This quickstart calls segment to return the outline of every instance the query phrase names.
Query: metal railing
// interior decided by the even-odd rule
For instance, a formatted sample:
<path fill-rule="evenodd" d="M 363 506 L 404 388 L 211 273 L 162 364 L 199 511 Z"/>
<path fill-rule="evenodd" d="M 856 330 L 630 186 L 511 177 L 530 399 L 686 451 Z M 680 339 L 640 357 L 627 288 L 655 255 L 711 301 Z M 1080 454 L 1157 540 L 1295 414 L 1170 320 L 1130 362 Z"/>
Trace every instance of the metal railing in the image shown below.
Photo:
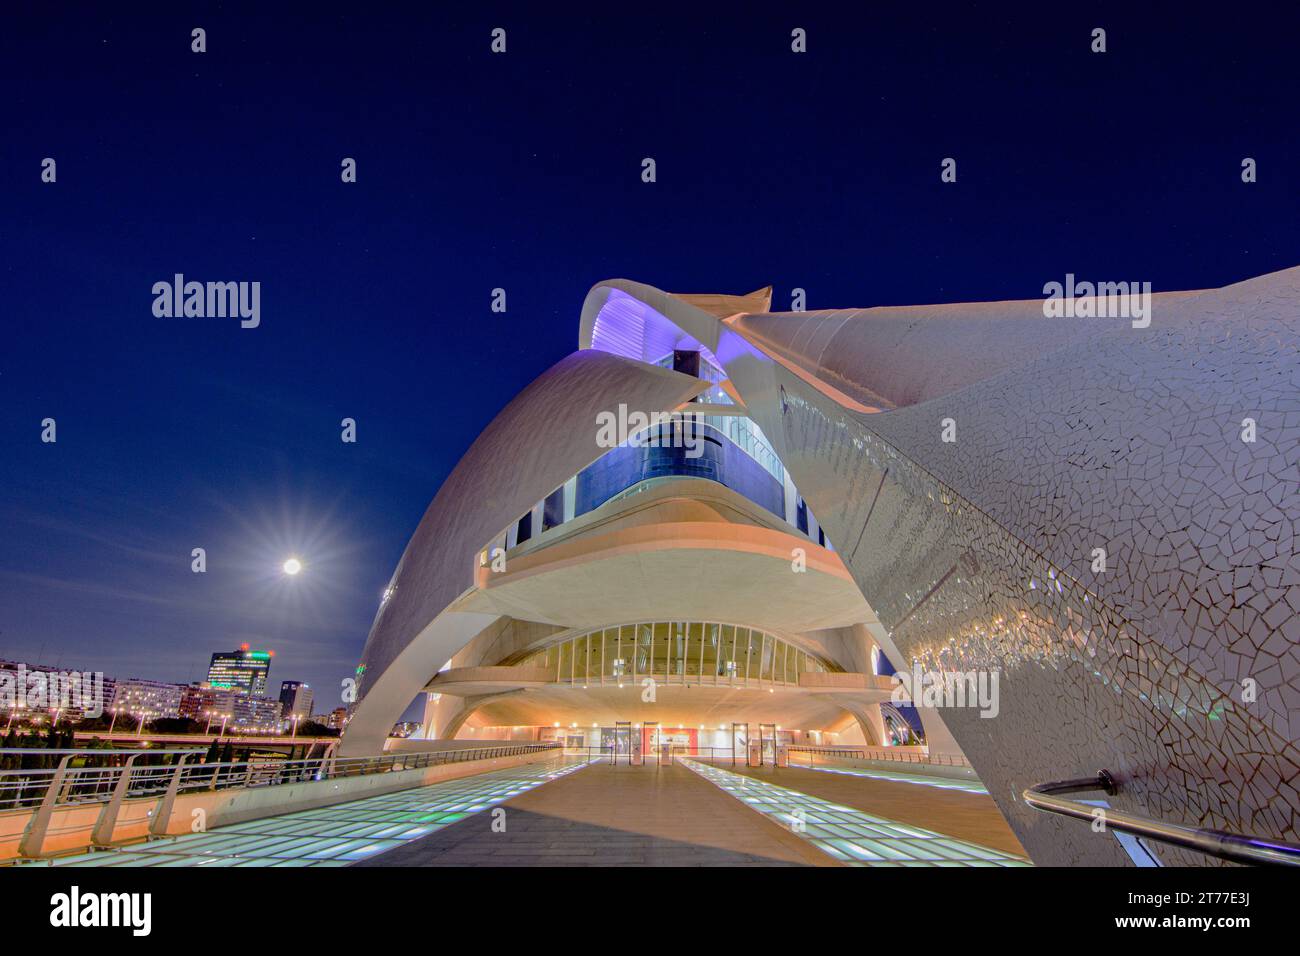
<path fill-rule="evenodd" d="M 47 763 L 54 759 L 56 766 L 19 767 L 0 770 L 0 811 L 27 809 L 41 805 L 53 788 L 57 804 L 68 804 L 102 802 L 111 799 L 118 778 L 128 771 L 132 773 L 133 789 L 148 789 L 150 780 L 161 774 L 172 774 L 177 770 L 173 758 L 206 753 L 205 749 L 191 748 L 176 750 L 113 750 L 0 748 L 0 763 Z M 141 757 L 158 762 L 152 765 L 137 764 Z"/>
<path fill-rule="evenodd" d="M 207 750 L 77 750 L 0 748 L 0 762 L 59 758 L 57 768 L 0 770 L 0 811 L 35 810 L 34 817 L 25 834 L 20 852 L 26 856 L 39 855 L 54 809 L 67 805 L 106 804 L 94 828 L 91 842 L 97 845 L 109 844 L 121 804 L 129 798 L 162 797 L 149 829 L 153 835 L 164 835 L 177 794 L 209 790 L 268 787 L 419 769 L 445 764 L 523 755 L 540 751 L 561 749 L 557 743 L 530 743 L 341 758 L 329 753 L 321 757 L 293 760 L 269 757 L 230 762 L 200 762 Z"/>
<path fill-rule="evenodd" d="M 788 748 L 793 762 L 793 754 L 806 754 L 808 758 L 808 763 L 811 767 L 813 756 L 823 756 L 842 759 L 849 759 L 862 760 L 867 759 L 865 749 L 792 746 Z"/>
<path fill-rule="evenodd" d="M 1119 788 L 1108 771 L 1100 770 L 1095 777 L 1045 783 L 1024 790 L 1022 796 L 1029 806 L 1040 811 L 1091 821 L 1101 812 L 1107 828 L 1206 854 L 1221 859 L 1244 864 L 1300 866 L 1300 846 L 1280 841 L 1170 823 L 1066 798 L 1062 794 L 1086 792 L 1103 792 L 1109 795 L 1117 794 Z"/>
<path fill-rule="evenodd" d="M 907 751 L 898 751 L 887 748 L 843 748 L 800 746 L 790 746 L 788 749 L 791 754 L 800 753 L 808 754 L 810 758 L 815 755 L 843 759 L 888 761 L 920 765 L 970 768 L 970 763 L 960 756 L 944 754 L 923 754 Z"/>
<path fill-rule="evenodd" d="M 807 755 L 806 766 L 812 766 L 814 757 L 851 760 L 875 760 L 901 762 L 919 766 L 940 766 L 970 769 L 970 764 L 959 756 L 941 754 L 927 755 L 910 752 L 891 752 L 887 749 L 802 746 L 781 744 L 778 749 L 785 754 L 789 766 L 796 766 L 796 754 Z M 658 758 L 657 752 L 636 750 L 629 754 L 627 750 L 614 750 L 610 746 L 566 746 L 565 753 L 582 754 L 592 761 L 607 759 L 639 766 L 643 763 L 654 763 Z M 747 764 L 750 750 L 746 747 L 735 748 L 670 744 L 671 757 L 686 756 L 708 761 L 727 760 L 734 764 Z M 764 762 L 774 759 L 770 743 L 764 749 Z"/>
<path fill-rule="evenodd" d="M 768 746 L 762 749 L 761 764 L 751 764 L 752 753 L 750 747 L 721 747 L 675 743 L 649 746 L 643 750 L 614 749 L 608 746 L 566 746 L 564 752 L 569 755 L 582 755 L 591 762 L 608 760 L 613 764 L 621 763 L 633 766 L 648 766 L 668 764 L 678 758 L 692 758 L 711 763 L 727 762 L 740 766 L 777 766 L 779 756 L 788 749 L 783 744 L 774 751 L 769 742 Z"/>
<path fill-rule="evenodd" d="M 741 749 L 707 746 L 694 746 L 683 744 L 664 744 L 631 751 L 604 746 L 566 746 L 564 752 L 569 755 L 582 755 L 593 762 L 605 759 L 620 763 L 629 763 L 633 766 L 652 765 L 661 762 L 661 758 L 692 757 L 708 761 L 727 760 L 732 761 L 745 759 L 745 751 Z M 661 747 L 668 748 L 661 752 Z"/>
<path fill-rule="evenodd" d="M 0 748 L 0 760 L 13 755 L 22 759 L 61 758 L 56 768 L 0 770 L 0 811 L 32 807 L 41 804 L 57 780 L 57 804 L 100 802 L 110 799 L 118 782 L 126 780 L 125 798 L 153 795 L 165 790 L 175 778 L 179 792 L 279 785 L 422 768 L 440 764 L 518 755 L 559 746 L 553 743 L 535 743 L 342 758 L 329 755 L 297 760 L 269 757 L 230 762 L 199 762 L 193 759 L 208 752 L 204 749 L 78 750 Z"/>

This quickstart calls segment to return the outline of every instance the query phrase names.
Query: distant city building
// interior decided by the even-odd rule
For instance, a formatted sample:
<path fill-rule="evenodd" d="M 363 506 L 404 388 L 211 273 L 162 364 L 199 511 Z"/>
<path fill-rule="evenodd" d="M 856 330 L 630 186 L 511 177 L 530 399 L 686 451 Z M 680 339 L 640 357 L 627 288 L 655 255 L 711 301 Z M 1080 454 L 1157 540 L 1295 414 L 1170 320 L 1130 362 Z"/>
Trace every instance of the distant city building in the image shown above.
<path fill-rule="evenodd" d="M 233 727 L 245 731 L 255 728 L 270 733 L 278 731 L 281 720 L 281 702 L 274 698 L 234 693 L 232 703 Z"/>
<path fill-rule="evenodd" d="M 186 689 L 185 685 L 133 678 L 116 681 L 110 710 L 135 715 L 148 714 L 152 718 L 180 717 L 181 700 Z"/>
<path fill-rule="evenodd" d="M 233 699 L 235 695 L 233 691 L 214 688 L 207 682 L 190 684 L 183 690 L 180 708 L 180 716 L 186 718 L 199 721 L 208 721 L 211 717 L 233 713 Z"/>
<path fill-rule="evenodd" d="M 402 738 L 409 738 L 420 729 L 422 725 L 420 721 L 405 721 L 395 724 L 390 734 L 391 737 Z"/>
<path fill-rule="evenodd" d="M 347 721 L 348 715 L 348 708 L 344 707 L 338 707 L 333 710 L 329 716 L 327 726 L 332 729 L 342 729 Z"/>
<path fill-rule="evenodd" d="M 115 691 L 115 680 L 110 677 L 83 671 L 70 671 L 46 665 L 0 660 L 0 713 L 40 710 L 57 713 L 60 720 L 75 723 L 89 716 L 100 716 L 109 710 Z M 37 684 L 38 675 L 44 678 L 44 684 Z"/>
<path fill-rule="evenodd" d="M 308 718 L 311 714 L 311 710 L 314 700 L 314 692 L 306 683 L 298 681 L 284 681 L 281 685 L 280 695 L 279 699 L 282 705 L 282 718 L 291 719 L 296 716 L 300 718 Z"/>
<path fill-rule="evenodd" d="M 252 651 L 247 643 L 232 652 L 217 652 L 212 655 L 208 675 L 208 683 L 214 688 L 234 691 L 260 697 L 265 695 L 271 659 L 274 655 L 274 651 Z"/>

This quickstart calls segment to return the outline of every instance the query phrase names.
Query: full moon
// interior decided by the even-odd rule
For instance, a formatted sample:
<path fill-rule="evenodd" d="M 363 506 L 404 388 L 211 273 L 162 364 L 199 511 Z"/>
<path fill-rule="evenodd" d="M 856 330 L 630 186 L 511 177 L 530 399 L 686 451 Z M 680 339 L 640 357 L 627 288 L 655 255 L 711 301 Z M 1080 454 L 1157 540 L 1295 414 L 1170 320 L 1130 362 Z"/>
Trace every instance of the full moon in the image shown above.
<path fill-rule="evenodd" d="M 283 571 L 287 574 L 292 576 L 298 574 L 302 569 L 302 564 L 300 560 L 296 558 L 288 558 L 283 565 Z"/>

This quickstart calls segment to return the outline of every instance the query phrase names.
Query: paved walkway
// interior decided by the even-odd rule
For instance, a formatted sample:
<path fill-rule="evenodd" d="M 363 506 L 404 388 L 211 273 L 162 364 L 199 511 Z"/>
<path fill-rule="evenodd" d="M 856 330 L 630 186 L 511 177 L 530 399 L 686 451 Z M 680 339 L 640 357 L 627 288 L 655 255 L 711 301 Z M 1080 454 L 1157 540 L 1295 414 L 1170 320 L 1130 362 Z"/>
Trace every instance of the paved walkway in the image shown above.
<path fill-rule="evenodd" d="M 822 799 L 749 775 L 737 773 L 687 759 L 683 764 L 757 812 L 783 825 L 845 865 L 876 867 L 1017 867 L 1030 865 L 1028 860 L 930 830 Z"/>
<path fill-rule="evenodd" d="M 597 762 L 504 802 L 506 832 L 492 832 L 493 813 L 480 813 L 355 865 L 363 866 L 745 866 L 836 865 L 834 860 L 785 828 L 758 813 L 683 766 L 614 767 Z"/>
<path fill-rule="evenodd" d="M 1028 856 L 989 795 L 961 790 L 876 779 L 869 777 L 798 768 L 758 768 L 734 767 L 724 762 L 722 768 L 891 820 L 919 827 L 1003 852 L 1023 856 Z"/>
<path fill-rule="evenodd" d="M 747 775 L 712 770 L 701 764 L 633 767 L 565 760 L 517 766 L 389 794 L 217 828 L 211 832 L 137 843 L 110 852 L 96 851 L 29 865 L 84 866 L 444 866 L 599 865 L 620 866 L 961 865 L 1016 865 L 996 852 L 962 844 L 960 840 L 1019 854 L 1020 850 L 986 795 L 807 770 L 756 770 Z M 505 808 L 506 832 L 493 832 L 493 809 Z"/>

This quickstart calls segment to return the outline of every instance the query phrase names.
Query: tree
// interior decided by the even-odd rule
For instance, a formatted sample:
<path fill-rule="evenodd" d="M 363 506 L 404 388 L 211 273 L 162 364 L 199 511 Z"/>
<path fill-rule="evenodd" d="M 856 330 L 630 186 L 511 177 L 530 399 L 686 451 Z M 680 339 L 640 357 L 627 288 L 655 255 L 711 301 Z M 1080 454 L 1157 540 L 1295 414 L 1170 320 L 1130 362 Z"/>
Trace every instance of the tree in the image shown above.
<path fill-rule="evenodd" d="M 298 736 L 308 737 L 317 736 L 339 736 L 339 730 L 327 726 L 311 720 L 300 721 L 297 730 Z"/>
<path fill-rule="evenodd" d="M 152 733 L 169 734 L 199 734 L 205 729 L 204 724 L 191 718 L 177 717 L 166 717 L 153 720 L 146 725 L 147 729 Z"/>

